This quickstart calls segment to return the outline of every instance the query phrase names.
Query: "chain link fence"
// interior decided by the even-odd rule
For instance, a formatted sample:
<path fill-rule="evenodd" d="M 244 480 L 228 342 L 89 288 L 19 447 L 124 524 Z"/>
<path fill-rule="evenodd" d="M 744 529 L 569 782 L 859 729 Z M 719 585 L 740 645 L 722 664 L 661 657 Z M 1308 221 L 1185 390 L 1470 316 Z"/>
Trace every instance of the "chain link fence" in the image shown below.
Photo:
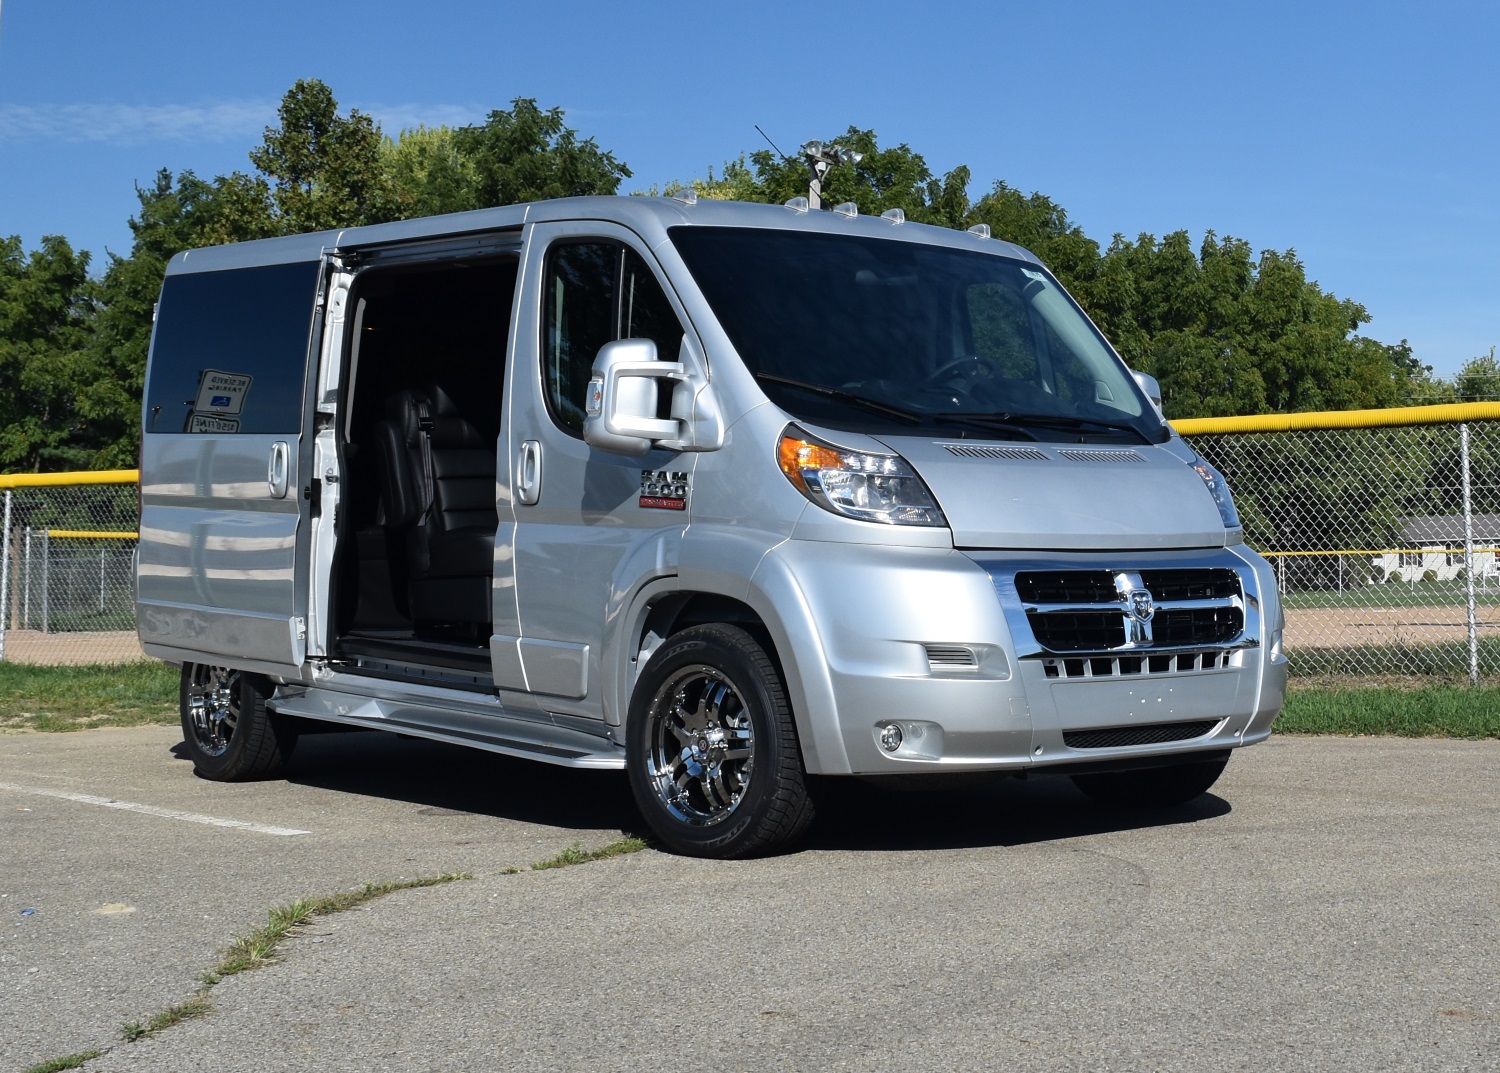
<path fill-rule="evenodd" d="M 137 541 L 137 491 L 134 471 L 1 476 L 3 537 L 0 548 L 0 661 L 46 664 L 113 663 L 144 658 L 135 634 L 133 557 Z"/>
<path fill-rule="evenodd" d="M 1270 421 L 1231 419 L 1178 422 L 1191 444 L 1227 478 L 1245 528 L 1246 542 L 1273 562 L 1287 610 L 1286 646 L 1294 674 L 1466 678 L 1472 682 L 1500 674 L 1500 421 L 1481 418 L 1490 408 L 1480 405 L 1346 414 L 1294 415 L 1280 420 L 1295 427 L 1272 432 L 1237 431 Z M 1310 427 L 1321 419 L 1345 428 Z M 1385 423 L 1386 427 L 1358 427 L 1361 420 Z"/>
<path fill-rule="evenodd" d="M 1473 404 L 1400 410 L 1196 420 L 1176 423 L 1192 445 L 1225 475 L 1234 493 L 1249 544 L 1273 562 L 1287 609 L 1286 645 L 1294 674 L 1393 677 L 1500 678 L 1500 404 Z M 143 658 L 135 635 L 132 558 L 136 544 L 137 499 L 134 470 L 105 473 L 0 477 L 4 498 L 4 538 L 0 558 L 0 660 L 42 663 L 112 662 Z"/>

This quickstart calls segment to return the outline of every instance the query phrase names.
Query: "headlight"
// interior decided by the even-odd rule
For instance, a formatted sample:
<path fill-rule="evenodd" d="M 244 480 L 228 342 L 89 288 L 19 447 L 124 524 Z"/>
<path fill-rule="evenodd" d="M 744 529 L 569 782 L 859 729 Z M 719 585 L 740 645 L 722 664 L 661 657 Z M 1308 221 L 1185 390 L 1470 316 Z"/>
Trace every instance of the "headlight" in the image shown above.
<path fill-rule="evenodd" d="M 1199 455 L 1192 465 L 1204 482 L 1217 507 L 1226 530 L 1237 530 L 1241 528 L 1241 522 L 1227 485 L 1219 472 Z"/>
<path fill-rule="evenodd" d="M 781 470 L 798 490 L 814 503 L 834 513 L 861 520 L 889 524 L 946 527 L 947 521 L 925 484 L 905 460 L 895 454 L 873 454 L 849 451 L 816 439 L 794 425 L 789 425 L 778 443 L 778 459 Z"/>

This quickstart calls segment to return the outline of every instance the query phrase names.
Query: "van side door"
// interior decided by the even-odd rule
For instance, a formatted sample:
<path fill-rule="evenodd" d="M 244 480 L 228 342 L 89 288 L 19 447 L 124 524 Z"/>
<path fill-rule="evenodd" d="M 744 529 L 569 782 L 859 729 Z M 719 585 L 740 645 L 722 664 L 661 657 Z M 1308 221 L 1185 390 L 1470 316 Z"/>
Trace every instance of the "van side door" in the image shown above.
<path fill-rule="evenodd" d="M 241 669 L 298 677 L 306 657 L 309 525 L 317 489 L 312 480 L 313 425 L 309 357 L 317 352 L 325 266 L 321 257 L 194 272 L 192 255 L 181 255 L 170 265 L 158 307 L 144 395 L 141 462 L 141 512 L 136 614 L 141 642 L 148 654 L 171 660 L 216 663 Z"/>

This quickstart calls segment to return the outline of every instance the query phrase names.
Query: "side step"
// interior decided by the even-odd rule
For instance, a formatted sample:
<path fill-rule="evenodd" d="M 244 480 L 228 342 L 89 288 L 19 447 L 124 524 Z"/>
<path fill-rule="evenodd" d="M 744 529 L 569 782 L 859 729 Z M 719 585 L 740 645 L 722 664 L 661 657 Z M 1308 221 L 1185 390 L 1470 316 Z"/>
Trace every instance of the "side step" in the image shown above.
<path fill-rule="evenodd" d="M 321 686 L 280 690 L 267 702 L 270 709 L 280 714 L 365 728 L 385 730 L 569 767 L 592 769 L 624 769 L 624 751 L 601 733 L 597 735 L 558 726 L 541 715 L 534 718 L 508 712 L 494 695 L 443 696 L 449 691 L 426 686 L 373 681 L 352 675 L 338 675 L 340 689 Z M 372 687 L 381 687 L 381 696 L 372 695 Z"/>

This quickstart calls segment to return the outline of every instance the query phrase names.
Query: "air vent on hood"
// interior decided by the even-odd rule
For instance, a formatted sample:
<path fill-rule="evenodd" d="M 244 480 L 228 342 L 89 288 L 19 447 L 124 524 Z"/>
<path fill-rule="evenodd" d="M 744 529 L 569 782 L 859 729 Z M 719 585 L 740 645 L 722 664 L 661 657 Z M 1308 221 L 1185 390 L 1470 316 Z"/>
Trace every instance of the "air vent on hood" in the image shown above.
<path fill-rule="evenodd" d="M 1044 452 L 1036 448 L 987 445 L 959 444 L 940 444 L 944 449 L 953 455 L 972 458 L 992 458 L 999 459 L 1049 461 L 1049 456 Z"/>
<path fill-rule="evenodd" d="M 1058 452 L 1070 460 L 1084 462 L 1145 462 L 1144 458 L 1132 449 L 1109 449 L 1063 448 Z"/>

